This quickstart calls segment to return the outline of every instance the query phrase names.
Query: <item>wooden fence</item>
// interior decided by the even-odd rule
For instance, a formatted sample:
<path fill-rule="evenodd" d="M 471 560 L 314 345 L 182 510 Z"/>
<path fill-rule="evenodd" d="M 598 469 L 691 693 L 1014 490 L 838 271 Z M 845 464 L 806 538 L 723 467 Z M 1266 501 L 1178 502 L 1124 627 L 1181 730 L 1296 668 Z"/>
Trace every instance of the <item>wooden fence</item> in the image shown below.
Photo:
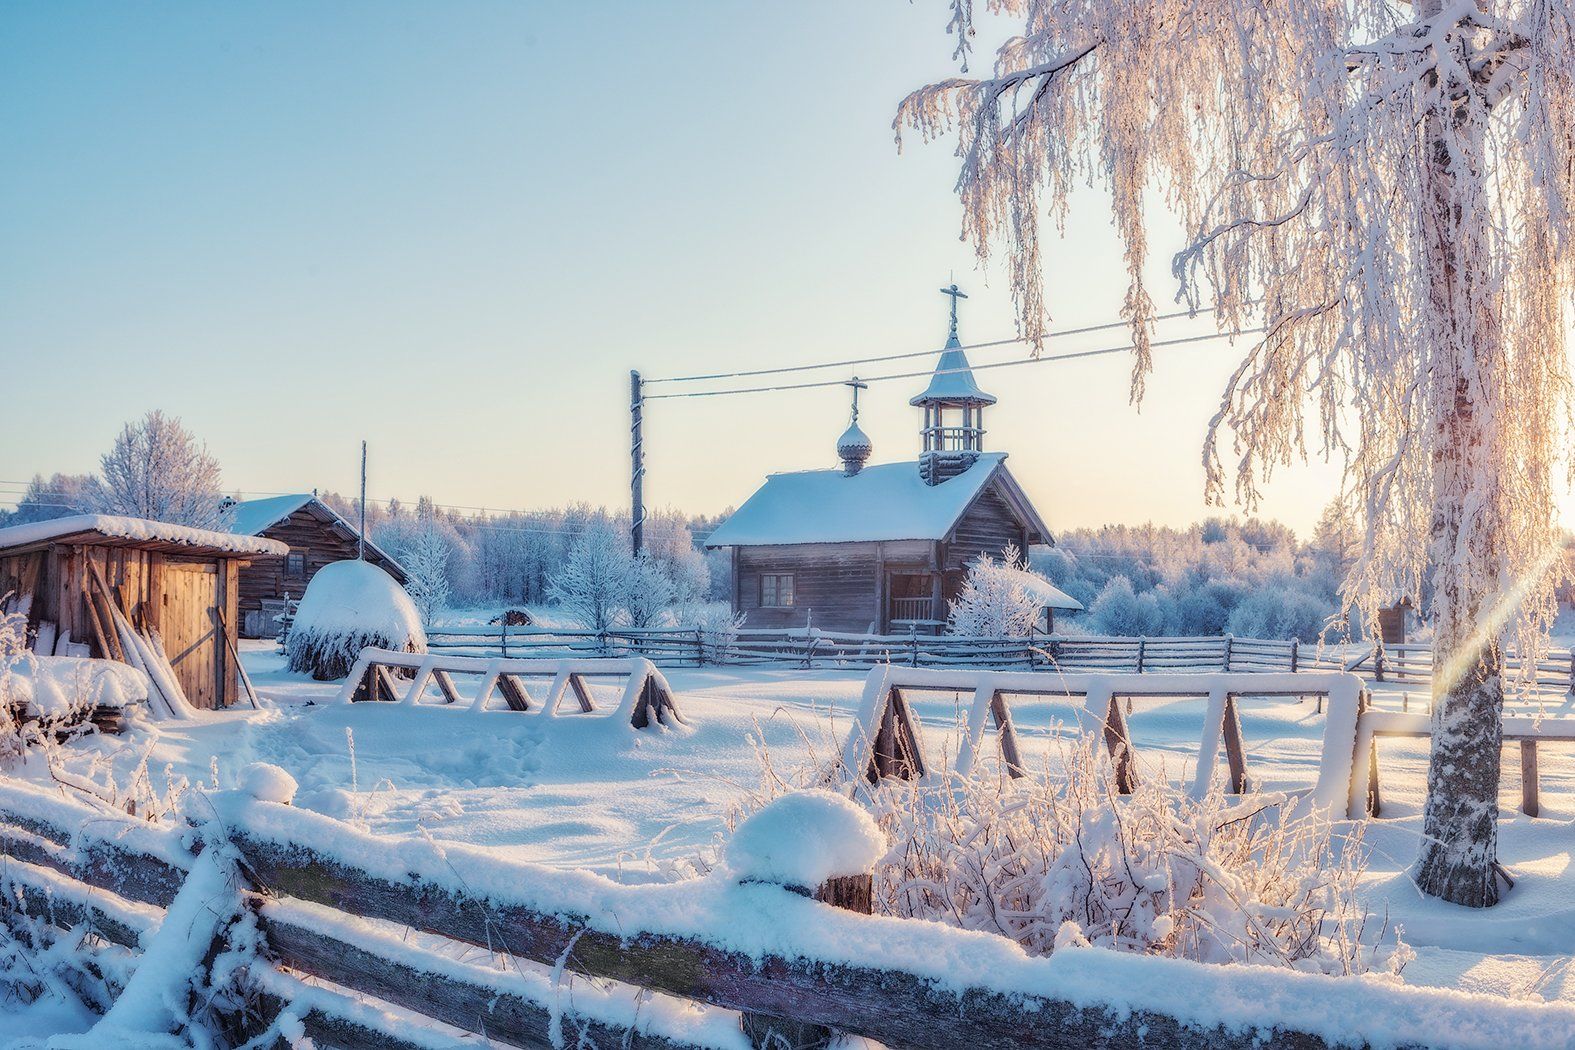
<path fill-rule="evenodd" d="M 1138 638 L 1134 637 L 1045 635 L 993 638 L 909 633 L 884 635 L 829 632 L 816 629 L 744 630 L 725 632 L 672 628 L 623 629 L 601 632 L 533 627 L 436 628 L 427 634 L 432 652 L 495 658 L 543 658 L 641 656 L 663 667 L 742 665 L 816 667 L 900 664 L 915 667 L 966 667 L 1083 672 L 1313 672 L 1351 671 L 1372 682 L 1426 687 L 1433 671 L 1430 645 L 1321 645 L 1227 636 Z M 1575 694 L 1575 651 L 1561 648 L 1540 659 L 1529 679 L 1539 691 Z M 1522 665 L 1512 650 L 1506 656 L 1506 672 L 1515 676 Z"/>
<path fill-rule="evenodd" d="M 580 1033 L 601 1044 L 640 1047 L 759 1046 L 824 1045 L 833 1030 L 861 1035 L 895 1048 L 1150 1046 L 1184 1048 L 1323 1047 L 1332 1003 L 1339 1002 L 1341 1041 L 1443 1046 L 1454 1032 L 1483 1033 L 1482 1004 L 1457 993 L 1248 966 L 1213 966 L 1086 949 L 1030 959 L 1005 938 L 904 919 L 851 914 L 780 886 L 706 879 L 661 886 L 626 886 L 580 873 L 502 860 L 485 850 L 374 836 L 330 818 L 233 793 L 218 793 L 200 840 L 229 842 L 240 858 L 236 910 L 251 910 L 263 938 L 262 955 L 240 978 L 262 1015 L 232 1019 L 237 1043 L 265 1031 L 271 1016 L 286 1008 L 320 1046 L 397 1048 L 475 1045 L 468 1033 L 484 1034 L 490 1045 L 556 1046 Z M 87 808 L 19 784 L 0 786 L 0 910 L 70 929 L 88 950 L 99 941 L 131 950 L 168 951 L 163 939 L 193 937 L 181 923 L 160 923 L 162 909 L 178 906 L 193 859 L 181 851 L 182 832 Z M 1575 1026 L 1575 1008 L 1508 1000 L 1492 1005 L 1495 1046 L 1551 1047 L 1548 1034 Z M 443 948 L 470 945 L 513 961 L 503 969 L 458 960 Z M 627 1008 L 638 987 L 658 994 L 642 1003 L 632 1032 Z M 564 972 L 600 978 L 563 991 Z M 699 1023 L 683 1000 L 713 1007 Z"/>

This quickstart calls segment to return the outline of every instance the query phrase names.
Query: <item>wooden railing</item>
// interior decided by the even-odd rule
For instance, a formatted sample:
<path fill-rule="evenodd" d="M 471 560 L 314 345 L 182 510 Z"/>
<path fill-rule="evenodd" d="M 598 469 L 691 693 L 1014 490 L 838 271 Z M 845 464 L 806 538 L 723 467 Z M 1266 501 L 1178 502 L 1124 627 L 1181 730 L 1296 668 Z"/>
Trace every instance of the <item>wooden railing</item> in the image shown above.
<path fill-rule="evenodd" d="M 1476 1003 L 1453 992 L 1247 966 L 1215 966 L 1088 949 L 1033 960 L 1004 938 L 914 920 L 851 914 L 777 885 L 702 879 L 678 884 L 625 886 L 586 874 L 509 861 L 477 848 L 374 836 L 334 819 L 233 793 L 217 793 L 195 840 L 227 843 L 240 858 L 233 912 L 251 911 L 263 938 L 260 956 L 238 978 L 264 1016 L 234 1019 L 234 1029 L 250 1038 L 286 1009 L 319 1044 L 350 1048 L 431 1046 L 434 1034 L 411 1015 L 516 1046 L 562 1045 L 555 1033 L 581 1033 L 601 1046 L 676 1047 L 735 1045 L 771 1046 L 815 1032 L 817 1045 L 838 1030 L 899 1048 L 1149 1046 L 1184 1048 L 1322 1048 L 1328 1002 L 1361 999 L 1339 1022 L 1342 1040 L 1424 1045 L 1432 1034 L 1491 1028 L 1496 1045 L 1531 1045 L 1552 1026 L 1575 1026 L 1575 1010 L 1565 1005 L 1505 1001 L 1485 1021 Z M 0 784 L 0 909 L 97 936 L 134 953 L 193 932 L 160 920 L 158 910 L 176 905 L 193 858 L 180 847 L 186 828 L 157 829 L 119 814 L 94 811 L 29 787 Z M 511 963 L 499 968 L 455 958 L 466 945 Z M 659 993 L 636 1013 L 638 1031 L 626 1030 L 638 988 Z M 716 1008 L 699 1023 L 684 999 Z M 564 973 L 599 978 L 564 990 Z M 204 907 L 223 907 L 202 888 Z M 1236 1004 L 1255 1004 L 1244 1020 Z"/>
<path fill-rule="evenodd" d="M 935 621 L 935 600 L 930 597 L 895 597 L 890 600 L 890 609 L 891 619 L 903 621 Z"/>
<path fill-rule="evenodd" d="M 1431 678 L 1432 658 L 1429 645 L 1315 645 L 1295 641 L 1216 636 L 1146 638 L 1031 634 L 1027 637 L 980 637 L 910 633 L 862 634 L 809 628 L 715 632 L 678 628 L 617 629 L 603 632 L 535 627 L 436 628 L 427 633 L 433 653 L 511 658 L 641 656 L 662 667 L 719 665 L 866 666 L 888 662 L 912 666 L 1130 672 L 1275 671 L 1353 671 L 1371 682 L 1425 687 Z M 1557 648 L 1537 662 L 1529 681 L 1542 693 L 1575 694 L 1575 651 Z M 1512 677 L 1520 672 L 1520 657 L 1512 650 L 1506 654 L 1506 670 Z M 928 611 L 929 599 L 893 599 L 893 603 L 914 601 L 914 610 Z"/>

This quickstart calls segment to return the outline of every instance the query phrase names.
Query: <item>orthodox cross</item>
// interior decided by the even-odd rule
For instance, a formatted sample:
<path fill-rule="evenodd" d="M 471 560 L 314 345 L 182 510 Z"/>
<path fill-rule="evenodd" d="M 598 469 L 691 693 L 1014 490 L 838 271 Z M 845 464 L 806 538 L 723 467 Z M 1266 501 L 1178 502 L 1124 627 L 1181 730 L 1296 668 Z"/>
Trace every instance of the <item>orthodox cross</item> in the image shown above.
<path fill-rule="evenodd" d="M 852 389 L 852 399 L 851 422 L 856 425 L 858 417 L 858 401 L 859 391 L 868 388 L 868 383 L 861 381 L 856 375 L 852 379 L 844 384 Z"/>
<path fill-rule="evenodd" d="M 957 311 L 957 299 L 962 298 L 968 298 L 967 294 L 961 291 L 956 284 L 952 283 L 949 287 L 941 288 L 940 292 L 951 297 L 950 316 L 950 334 L 956 337 L 958 324 Z"/>

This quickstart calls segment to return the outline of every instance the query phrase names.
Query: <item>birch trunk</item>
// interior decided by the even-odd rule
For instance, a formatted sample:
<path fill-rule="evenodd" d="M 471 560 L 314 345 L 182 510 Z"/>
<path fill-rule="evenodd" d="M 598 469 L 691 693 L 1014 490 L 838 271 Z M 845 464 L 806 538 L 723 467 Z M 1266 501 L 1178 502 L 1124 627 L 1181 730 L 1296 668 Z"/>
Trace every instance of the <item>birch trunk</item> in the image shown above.
<path fill-rule="evenodd" d="M 1480 267 L 1487 251 L 1484 216 L 1473 204 L 1482 199 L 1485 162 L 1477 98 L 1468 85 L 1445 85 L 1439 94 L 1447 111 L 1434 110 L 1423 125 L 1424 230 L 1430 316 L 1422 327 L 1434 346 L 1428 382 L 1435 407 L 1434 495 L 1430 543 L 1436 615 L 1431 751 L 1421 853 L 1415 876 L 1422 891 L 1462 906 L 1487 907 L 1497 903 L 1497 802 L 1501 762 L 1503 688 L 1501 630 L 1497 608 L 1499 573 L 1483 568 L 1501 564 L 1504 553 L 1497 509 L 1501 504 L 1493 415 L 1503 382 L 1501 334 Z M 1429 18 L 1439 11 L 1443 0 L 1423 0 L 1419 13 Z"/>

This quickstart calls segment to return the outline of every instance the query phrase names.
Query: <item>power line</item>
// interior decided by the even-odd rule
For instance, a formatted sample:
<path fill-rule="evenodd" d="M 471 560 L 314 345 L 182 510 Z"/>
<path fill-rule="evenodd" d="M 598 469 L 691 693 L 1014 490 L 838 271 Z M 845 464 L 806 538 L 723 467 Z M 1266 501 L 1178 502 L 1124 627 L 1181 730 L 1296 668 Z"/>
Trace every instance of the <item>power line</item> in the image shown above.
<path fill-rule="evenodd" d="M 752 377 L 831 368 L 925 357 L 942 352 L 943 348 L 934 348 L 925 350 L 812 364 L 798 365 L 724 373 L 643 379 L 642 384 L 675 383 Z M 1128 326 L 1130 322 L 1123 320 L 1047 333 L 1045 339 L 1060 338 L 1109 330 Z M 1024 336 L 1007 339 L 961 345 L 962 350 L 985 349 L 1028 342 Z M 1186 310 L 1160 315 L 1154 318 L 1156 322 L 1185 317 L 1193 317 L 1214 312 L 1217 308 L 1209 307 L 1194 311 Z"/>
<path fill-rule="evenodd" d="M 1136 348 L 1135 342 L 1124 345 L 1041 357 L 1034 357 L 949 369 L 915 371 L 860 378 L 862 382 L 871 383 L 884 381 L 966 373 L 989 369 L 1065 361 L 1131 351 Z M 845 385 L 845 380 L 837 379 L 799 383 L 705 391 L 648 395 L 645 400 L 705 397 L 741 394 L 778 392 Z M 1267 326 L 1257 326 L 1223 333 L 1217 332 L 1150 342 L 1150 348 L 1163 348 L 1265 332 Z"/>

